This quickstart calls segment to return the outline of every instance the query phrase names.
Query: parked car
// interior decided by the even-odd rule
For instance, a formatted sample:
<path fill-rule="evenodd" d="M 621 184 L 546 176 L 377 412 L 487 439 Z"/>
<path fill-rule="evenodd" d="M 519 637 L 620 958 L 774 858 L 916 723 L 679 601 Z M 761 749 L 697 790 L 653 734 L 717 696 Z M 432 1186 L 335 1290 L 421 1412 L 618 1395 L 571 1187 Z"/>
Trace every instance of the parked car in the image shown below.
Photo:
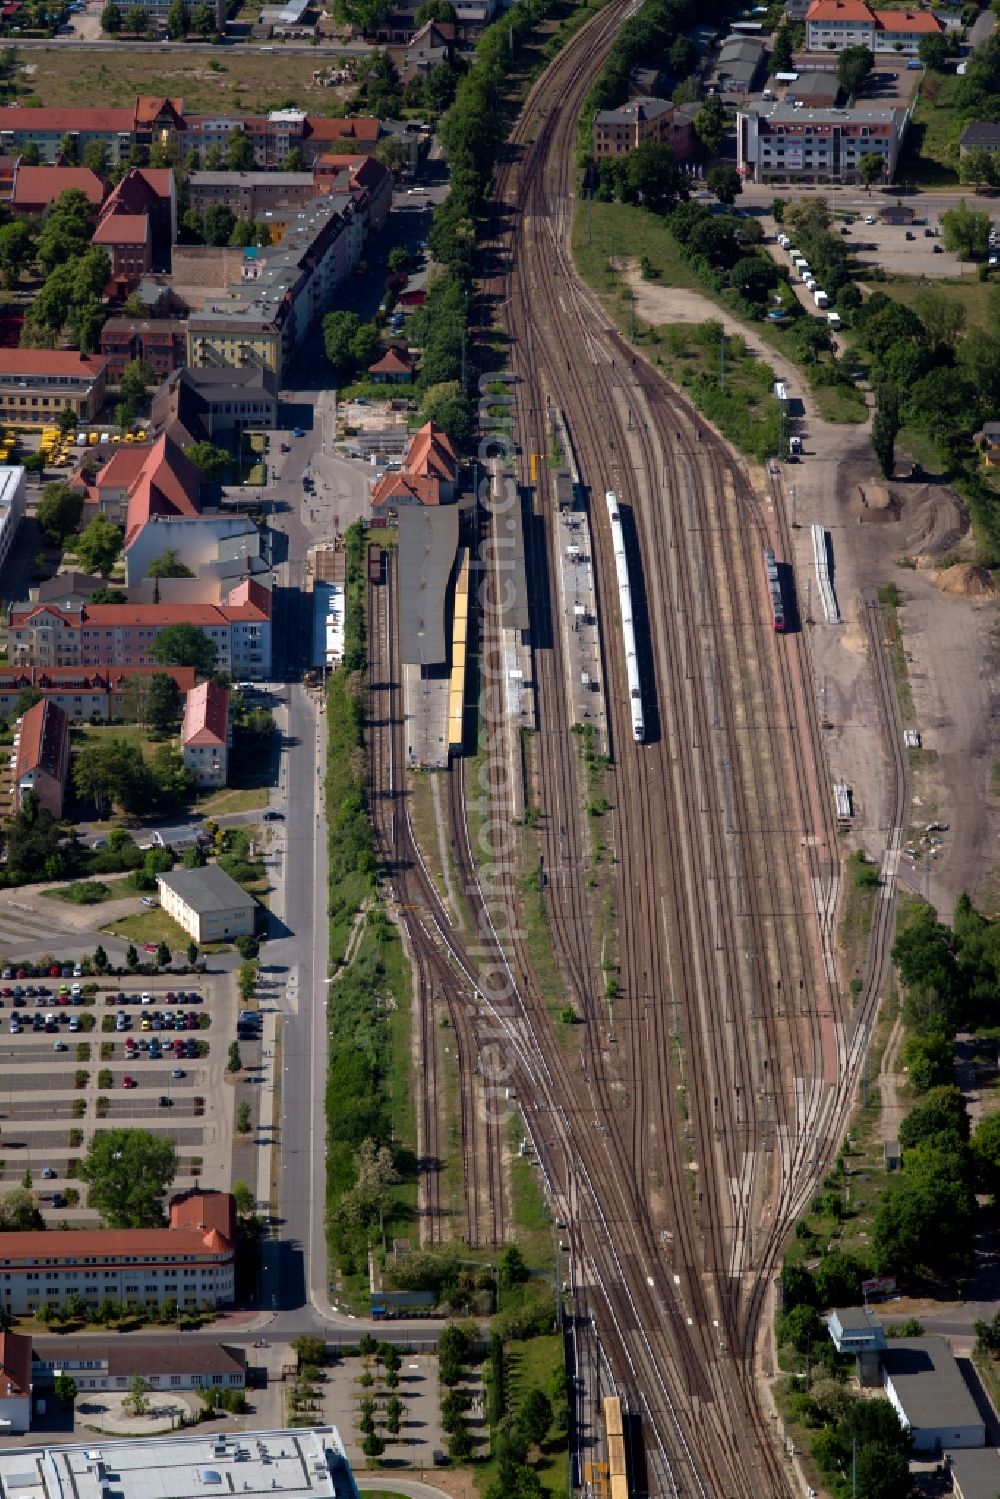
<path fill-rule="evenodd" d="M 55 1179 L 56 1173 L 54 1169 L 50 1167 L 46 1167 L 41 1171 L 42 1178 L 48 1180 Z"/>
<path fill-rule="evenodd" d="M 136 1079 L 130 1074 L 124 1074 L 122 1081 L 122 1087 L 125 1089 L 134 1089 L 137 1085 Z"/>

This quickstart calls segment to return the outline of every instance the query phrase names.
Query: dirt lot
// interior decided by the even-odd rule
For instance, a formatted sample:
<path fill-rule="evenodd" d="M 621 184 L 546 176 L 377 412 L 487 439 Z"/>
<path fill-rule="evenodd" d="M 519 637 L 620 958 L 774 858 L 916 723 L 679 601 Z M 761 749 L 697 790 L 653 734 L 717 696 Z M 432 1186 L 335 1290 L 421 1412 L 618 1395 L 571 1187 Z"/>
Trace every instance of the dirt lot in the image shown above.
<path fill-rule="evenodd" d="M 872 857 L 881 857 L 885 846 L 885 791 L 883 754 L 861 620 L 862 590 L 894 581 L 902 599 L 900 620 L 922 749 L 915 760 L 913 824 L 937 820 L 950 823 L 930 873 L 930 895 L 947 918 L 960 891 L 983 892 L 991 880 L 997 814 L 989 798 L 1000 674 L 993 640 L 996 606 L 940 591 L 933 567 L 914 570 L 898 565 L 918 553 L 928 560 L 962 549 L 963 521 L 953 495 L 923 483 L 894 486 L 899 502 L 895 520 L 861 524 L 849 503 L 856 484 L 876 477 L 866 427 L 829 424 L 820 420 L 799 372 L 761 345 L 737 321 L 732 324 L 803 400 L 803 461 L 782 469 L 786 496 L 797 522 L 794 562 L 798 598 L 804 614 L 810 584 L 814 605 L 817 599 L 809 524 L 820 521 L 831 534 L 835 587 L 844 624 L 827 626 L 817 606 L 810 639 L 821 712 L 828 725 L 826 744 L 829 775 L 852 786 L 856 816 L 852 844 L 861 843 Z M 638 316 L 653 323 L 691 323 L 726 316 L 697 293 L 634 280 Z M 923 873 L 903 860 L 900 880 L 922 892 Z"/>

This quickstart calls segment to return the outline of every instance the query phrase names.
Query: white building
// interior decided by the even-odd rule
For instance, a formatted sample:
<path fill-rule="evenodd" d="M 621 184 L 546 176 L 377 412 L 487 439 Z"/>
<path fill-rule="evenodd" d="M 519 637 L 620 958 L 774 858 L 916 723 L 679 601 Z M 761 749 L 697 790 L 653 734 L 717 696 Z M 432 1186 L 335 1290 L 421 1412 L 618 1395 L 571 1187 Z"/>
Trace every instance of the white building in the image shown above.
<path fill-rule="evenodd" d="M 26 502 L 26 470 L 20 466 L 0 466 L 0 574 L 6 563 L 13 541 L 25 512 Z"/>
<path fill-rule="evenodd" d="M 7 1449 L 0 1452 L 0 1487 L 5 1495 L 30 1495 L 32 1499 L 104 1499 L 112 1489 L 117 1499 L 189 1499 L 192 1495 L 275 1494 L 281 1499 L 358 1499 L 357 1487 L 337 1428 L 324 1426 L 299 1430 L 248 1430 L 234 1434 L 171 1436 L 107 1442 L 94 1437 L 88 1445 Z"/>
<path fill-rule="evenodd" d="M 146 1379 L 153 1391 L 190 1390 L 205 1386 L 221 1389 L 246 1389 L 247 1360 L 244 1348 L 185 1338 L 173 1345 L 137 1338 L 112 1335 L 106 1345 L 99 1339 L 75 1343 L 64 1338 L 34 1341 L 32 1367 L 36 1391 L 45 1392 L 61 1373 L 73 1378 L 79 1392 L 127 1390 L 131 1379 L 138 1375 Z"/>
<path fill-rule="evenodd" d="M 916 56 L 922 36 L 943 34 L 943 27 L 929 10 L 875 11 L 862 0 L 813 0 L 806 11 L 806 47 L 809 52 L 840 51 L 848 47 L 863 45 L 875 53 L 891 53 Z"/>
<path fill-rule="evenodd" d="M 885 1390 L 902 1426 L 908 1430 L 915 1451 L 919 1453 L 939 1453 L 948 1448 L 982 1448 L 985 1444 L 985 1424 L 947 1342 L 940 1335 L 890 1340 L 880 1355 Z"/>
<path fill-rule="evenodd" d="M 0 1332 L 0 1441 L 4 1436 L 22 1434 L 30 1429 L 31 1414 L 32 1364 L 32 1341 L 30 1337 L 9 1332 Z"/>
<path fill-rule="evenodd" d="M 181 735 L 184 765 L 192 772 L 199 787 L 225 787 L 228 777 L 228 755 L 231 737 L 230 696 L 227 689 L 210 680 L 200 684 L 186 694 Z"/>
<path fill-rule="evenodd" d="M 218 865 L 210 864 L 200 868 L 176 870 L 156 876 L 161 907 L 198 943 L 233 941 L 235 937 L 254 934 L 257 902 Z"/>
<path fill-rule="evenodd" d="M 859 182 L 861 158 L 875 153 L 882 161 L 882 181 L 892 181 L 909 120 L 908 111 L 887 106 L 842 109 L 807 109 L 776 102 L 762 102 L 737 111 L 737 168 L 746 180 L 764 183 Z"/>

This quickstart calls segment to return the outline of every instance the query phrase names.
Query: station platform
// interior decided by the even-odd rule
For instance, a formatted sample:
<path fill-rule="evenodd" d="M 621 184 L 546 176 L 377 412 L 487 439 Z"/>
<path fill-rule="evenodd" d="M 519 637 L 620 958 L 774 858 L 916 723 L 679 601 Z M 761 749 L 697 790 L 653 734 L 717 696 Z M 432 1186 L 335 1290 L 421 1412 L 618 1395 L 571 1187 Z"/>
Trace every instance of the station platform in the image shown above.
<path fill-rule="evenodd" d="M 594 733 L 593 751 L 600 756 L 608 754 L 608 735 L 599 624 L 597 615 L 592 542 L 587 509 L 581 505 L 577 508 L 555 510 L 554 517 L 557 565 L 558 611 L 564 650 L 566 692 L 571 723 L 592 726 Z"/>
<path fill-rule="evenodd" d="M 446 769 L 449 756 L 448 725 L 450 675 L 445 669 L 432 676 L 419 666 L 404 664 L 402 668 L 403 707 L 405 727 L 406 764 L 411 768 Z"/>

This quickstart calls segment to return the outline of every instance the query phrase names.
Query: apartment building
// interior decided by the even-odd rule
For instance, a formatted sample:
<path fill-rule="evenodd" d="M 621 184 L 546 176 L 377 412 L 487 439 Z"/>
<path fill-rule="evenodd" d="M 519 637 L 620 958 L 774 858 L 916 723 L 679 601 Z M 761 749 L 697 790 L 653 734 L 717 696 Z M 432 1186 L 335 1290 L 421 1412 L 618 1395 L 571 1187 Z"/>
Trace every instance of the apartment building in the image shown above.
<path fill-rule="evenodd" d="M 931 11 L 914 10 L 886 11 L 874 10 L 862 0 L 812 0 L 805 14 L 807 51 L 840 51 L 849 46 L 866 45 L 873 53 L 892 53 L 916 56 L 922 36 L 943 34 L 943 27 Z"/>
<path fill-rule="evenodd" d="M 70 752 L 69 718 L 60 706 L 49 699 L 43 698 L 24 713 L 18 723 L 13 754 L 13 778 L 11 790 L 14 812 L 20 812 L 26 794 L 30 791 L 36 795 L 42 808 L 58 820 L 62 815 Z"/>
<path fill-rule="evenodd" d="M 25 1433 L 30 1429 L 32 1401 L 32 1341 L 30 1336 L 0 1330 L 0 1424 L 5 1434 L 15 1435 Z"/>
<path fill-rule="evenodd" d="M 38 427 L 51 425 L 61 411 L 68 406 L 81 423 L 93 422 L 103 406 L 106 394 L 107 360 L 99 356 L 85 355 L 75 351 L 13 348 L 2 348 L 0 352 L 0 425 Z"/>
<path fill-rule="evenodd" d="M 225 295 L 211 299 L 188 319 L 188 364 L 194 368 L 214 365 L 256 367 L 272 371 L 281 380 L 299 346 L 330 306 L 335 289 L 358 262 L 365 239 L 367 203 L 348 194 L 335 194 L 314 199 L 307 207 L 291 212 L 280 244 L 244 252 L 242 280 L 229 286 Z"/>
<path fill-rule="evenodd" d="M 629 101 L 615 109 L 599 111 L 595 117 L 592 135 L 592 150 L 596 160 L 623 155 L 647 141 L 670 145 L 677 160 L 684 160 L 693 153 L 694 139 L 690 119 L 680 114 L 677 106 L 667 100 L 644 96 Z"/>
<path fill-rule="evenodd" d="M 185 366 L 187 355 L 186 322 L 179 319 L 137 319 L 126 317 L 113 317 L 106 321 L 101 331 L 100 352 L 108 361 L 107 375 L 110 380 L 117 381 L 128 363 L 135 359 L 142 359 L 161 381 Z"/>
<path fill-rule="evenodd" d="M 61 1305 L 70 1295 L 79 1295 L 94 1308 L 105 1300 L 140 1306 L 161 1306 L 166 1300 L 175 1300 L 179 1308 L 226 1305 L 234 1300 L 235 1207 L 230 1193 L 194 1192 L 172 1199 L 168 1227 L 156 1229 L 57 1230 L 0 1232 L 0 1306 L 10 1317 L 31 1316 L 43 1305 Z"/>
<path fill-rule="evenodd" d="M 892 181 L 909 119 L 908 111 L 884 106 L 849 109 L 800 109 L 786 103 L 761 103 L 737 112 L 737 169 L 747 180 L 765 183 L 818 182 L 859 183 L 861 158 L 874 153 L 883 159 L 883 182 Z"/>
<path fill-rule="evenodd" d="M 202 213 L 211 206 L 220 205 L 230 208 L 239 219 L 261 221 L 272 210 L 304 206 L 323 189 L 311 172 L 255 172 L 199 171 L 191 174 L 187 183 L 192 210 Z"/>
<path fill-rule="evenodd" d="M 0 587 L 3 581 L 3 570 L 25 512 L 27 491 L 25 468 L 16 466 L 0 466 Z"/>
<path fill-rule="evenodd" d="M 109 668 L 127 666 L 157 666 L 152 647 L 161 631 L 171 625 L 191 623 L 204 632 L 217 649 L 217 669 L 240 679 L 268 679 L 271 672 L 271 597 L 269 591 L 253 579 L 245 579 L 230 589 L 224 603 L 81 605 L 65 609 L 49 603 L 8 606 L 7 635 L 10 663 L 18 669 L 30 667 Z"/>
<path fill-rule="evenodd" d="M 26 687 L 35 688 L 64 711 L 70 720 L 79 722 L 94 719 L 128 719 L 129 684 L 134 678 L 163 673 L 173 678 L 182 694 L 191 690 L 197 681 L 193 667 L 168 667 L 157 665 L 146 667 L 117 668 L 103 671 L 52 667 L 46 668 L 0 669 L 0 716 L 11 718 L 19 693 Z"/>
<path fill-rule="evenodd" d="M 181 734 L 183 760 L 199 787 L 222 787 L 228 783 L 228 755 L 231 739 L 230 696 L 227 689 L 211 681 L 205 681 L 186 694 Z"/>

